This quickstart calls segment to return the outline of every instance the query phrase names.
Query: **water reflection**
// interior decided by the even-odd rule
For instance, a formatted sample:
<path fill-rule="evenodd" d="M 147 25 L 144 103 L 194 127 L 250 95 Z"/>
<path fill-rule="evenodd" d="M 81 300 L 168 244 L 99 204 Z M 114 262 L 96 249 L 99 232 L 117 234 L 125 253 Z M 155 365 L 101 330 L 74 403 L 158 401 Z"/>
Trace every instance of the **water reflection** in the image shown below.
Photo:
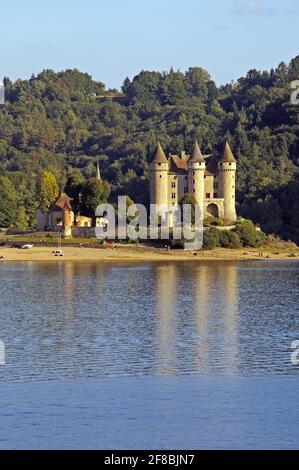
<path fill-rule="evenodd" d="M 238 346 L 237 342 L 238 316 L 238 302 L 237 265 L 231 264 L 224 268 L 215 264 L 197 264 L 190 270 L 190 264 L 166 264 L 156 268 L 156 288 L 155 295 L 157 304 L 158 328 L 158 372 L 176 372 L 176 368 L 183 372 L 191 372 L 195 370 L 209 372 L 217 368 L 233 373 L 238 367 Z"/>
<path fill-rule="evenodd" d="M 172 373 L 174 368 L 176 351 L 175 348 L 176 321 L 175 315 L 176 309 L 176 297 L 175 293 L 177 288 L 177 266 L 175 264 L 156 266 L 156 280 L 155 284 L 156 292 L 157 330 L 157 352 L 158 356 L 157 361 L 157 373 Z"/>
<path fill-rule="evenodd" d="M 297 311 L 298 297 L 299 263 L 232 263 L 180 263 L 110 264 L 58 262 L 54 264 L 30 263 L 0 265 L 0 322 L 1 328 L 0 339 L 6 343 L 7 365 L 0 368 L 0 381 L 7 381 L 35 379 L 78 378 L 132 375 L 177 374 L 294 374 L 298 371 L 290 363 L 290 347 L 292 340 L 299 338 L 299 325 Z"/>

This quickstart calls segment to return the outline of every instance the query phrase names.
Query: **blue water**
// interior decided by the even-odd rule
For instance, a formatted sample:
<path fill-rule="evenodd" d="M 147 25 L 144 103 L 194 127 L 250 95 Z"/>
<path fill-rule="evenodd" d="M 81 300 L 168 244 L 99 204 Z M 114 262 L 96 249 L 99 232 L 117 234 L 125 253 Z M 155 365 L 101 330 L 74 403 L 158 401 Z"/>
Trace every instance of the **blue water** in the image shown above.
<path fill-rule="evenodd" d="M 148 449 L 195 448 L 199 449 L 258 448 L 298 448 L 297 424 L 299 416 L 298 403 L 299 367 L 291 363 L 291 341 L 299 340 L 298 299 L 299 262 L 186 263 L 105 264 L 63 263 L 0 264 L 0 339 L 6 345 L 6 364 L 0 366 L 0 449 L 102 449 Z"/>

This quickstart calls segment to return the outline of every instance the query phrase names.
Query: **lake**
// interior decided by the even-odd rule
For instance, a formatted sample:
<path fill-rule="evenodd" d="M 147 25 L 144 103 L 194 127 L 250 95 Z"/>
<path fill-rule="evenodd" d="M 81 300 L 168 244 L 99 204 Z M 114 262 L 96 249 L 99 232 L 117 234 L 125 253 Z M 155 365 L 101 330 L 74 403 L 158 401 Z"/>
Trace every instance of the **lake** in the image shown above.
<path fill-rule="evenodd" d="M 5 345 L 5 365 L 0 365 L 0 449 L 102 449 L 155 449 L 299 448 L 297 426 L 299 415 L 299 366 L 291 363 L 292 342 L 299 339 L 298 293 L 299 277 L 299 263 L 295 261 L 221 262 L 169 262 L 136 264 L 116 263 L 76 263 L 59 261 L 55 263 L 0 263 L 0 339 Z"/>

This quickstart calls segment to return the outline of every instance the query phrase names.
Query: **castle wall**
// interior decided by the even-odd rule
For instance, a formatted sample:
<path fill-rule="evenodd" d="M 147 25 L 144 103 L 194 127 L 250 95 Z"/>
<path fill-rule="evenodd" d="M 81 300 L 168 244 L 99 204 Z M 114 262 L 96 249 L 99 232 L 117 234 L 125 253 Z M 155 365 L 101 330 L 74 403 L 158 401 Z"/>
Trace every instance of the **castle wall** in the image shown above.
<path fill-rule="evenodd" d="M 204 198 L 213 198 L 214 196 L 214 177 L 212 176 L 205 176 L 204 181 Z M 206 196 L 209 194 L 211 196 Z"/>
<path fill-rule="evenodd" d="M 94 227 L 73 227 L 72 230 L 72 234 L 74 237 L 83 238 L 96 238 L 95 229 Z"/>
<path fill-rule="evenodd" d="M 36 215 L 37 223 L 37 231 L 44 231 L 47 229 L 48 225 L 48 216 L 47 214 L 43 214 L 38 208 Z"/>
<path fill-rule="evenodd" d="M 184 194 L 188 192 L 188 179 L 187 175 L 178 175 L 178 201 L 180 201 L 184 196 Z"/>
<path fill-rule="evenodd" d="M 221 218 L 224 218 L 224 211 L 225 203 L 224 199 L 216 198 L 212 198 L 210 199 L 206 199 L 204 202 L 204 218 L 208 217 L 210 215 L 208 211 L 209 206 L 214 205 L 218 206 L 217 207 L 218 212 L 217 216 Z"/>
<path fill-rule="evenodd" d="M 179 201 L 179 193 L 178 188 L 179 184 L 177 175 L 169 175 L 168 178 L 168 206 L 177 205 Z"/>

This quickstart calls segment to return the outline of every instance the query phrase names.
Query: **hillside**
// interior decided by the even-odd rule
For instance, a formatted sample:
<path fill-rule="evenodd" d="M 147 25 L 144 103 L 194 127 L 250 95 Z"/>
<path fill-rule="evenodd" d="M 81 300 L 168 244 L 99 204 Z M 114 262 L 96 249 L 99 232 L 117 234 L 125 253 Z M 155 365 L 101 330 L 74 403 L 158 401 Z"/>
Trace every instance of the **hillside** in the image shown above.
<path fill-rule="evenodd" d="M 55 174 L 62 190 L 73 168 L 78 168 L 86 178 L 94 175 L 96 158 L 100 161 L 102 176 L 110 182 L 113 196 L 121 193 L 141 202 L 148 201 L 147 164 L 158 139 L 167 153 L 190 149 L 197 137 L 204 152 L 220 150 L 225 139 L 229 140 L 238 161 L 237 196 L 239 214 L 247 216 L 260 223 L 265 230 L 299 242 L 299 184 L 297 180 L 299 164 L 299 106 L 290 103 L 291 81 L 299 79 L 299 55 L 288 64 L 282 63 L 274 70 L 260 72 L 253 69 L 236 82 L 218 88 L 206 71 L 200 68 L 191 68 L 185 73 L 172 70 L 164 73 L 143 71 L 131 81 L 126 78 L 121 91 L 105 89 L 104 84 L 93 81 L 89 75 L 73 69 L 58 73 L 47 70 L 29 80 L 18 80 L 14 83 L 5 77 L 6 103 L 0 107 L 0 175 L 8 177 L 15 189 L 18 209 L 29 227 L 33 228 L 36 203 L 36 187 L 43 171 L 47 169 Z M 0 198 L 6 193 L 0 187 Z"/>

